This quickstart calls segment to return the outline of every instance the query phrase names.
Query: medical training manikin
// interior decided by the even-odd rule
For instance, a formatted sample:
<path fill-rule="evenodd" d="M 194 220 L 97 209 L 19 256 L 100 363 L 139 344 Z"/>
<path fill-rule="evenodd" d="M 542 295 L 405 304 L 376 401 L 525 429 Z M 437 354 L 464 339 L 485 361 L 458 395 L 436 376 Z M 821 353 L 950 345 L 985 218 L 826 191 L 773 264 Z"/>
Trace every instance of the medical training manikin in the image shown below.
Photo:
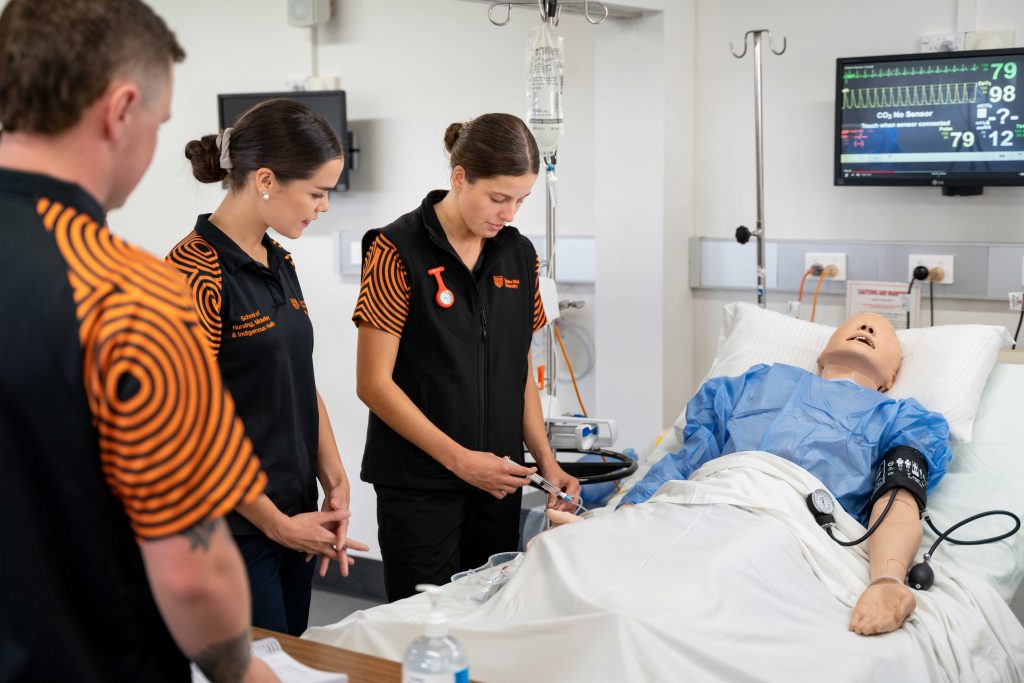
<path fill-rule="evenodd" d="M 893 490 L 897 491 L 890 511 L 868 542 L 871 582 L 858 601 L 849 628 L 860 634 L 884 633 L 899 628 L 917 604 L 904 580 L 922 539 L 919 511 L 924 507 L 925 488 L 930 489 L 941 480 L 950 457 L 947 422 L 942 416 L 924 409 L 916 400 L 894 400 L 881 393 L 891 388 L 901 363 L 900 345 L 891 324 L 877 314 L 861 314 L 848 319 L 834 333 L 818 361 L 820 376 L 787 365 L 757 365 L 741 376 L 708 379 L 687 405 L 682 450 L 665 455 L 623 498 L 622 505 L 644 503 L 667 481 L 685 479 L 704 463 L 719 456 L 746 450 L 769 452 L 802 466 L 827 486 L 847 512 L 863 523 L 876 520 Z M 908 470 L 906 479 L 885 482 L 879 473 L 896 460 Z M 549 516 L 557 523 L 581 519 L 568 514 L 549 510 Z"/>

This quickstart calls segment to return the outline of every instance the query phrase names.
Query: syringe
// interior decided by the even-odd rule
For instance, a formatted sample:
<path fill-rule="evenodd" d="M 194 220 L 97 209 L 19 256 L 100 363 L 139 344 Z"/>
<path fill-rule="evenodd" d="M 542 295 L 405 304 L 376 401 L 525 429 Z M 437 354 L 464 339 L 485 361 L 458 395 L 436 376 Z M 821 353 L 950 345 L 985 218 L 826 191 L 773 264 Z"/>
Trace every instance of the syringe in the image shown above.
<path fill-rule="evenodd" d="M 560 499 L 573 505 L 579 513 L 585 513 L 589 511 L 581 504 L 575 501 L 574 499 L 552 483 L 536 473 L 532 473 L 530 477 L 531 482 L 543 490 L 554 495 Z"/>

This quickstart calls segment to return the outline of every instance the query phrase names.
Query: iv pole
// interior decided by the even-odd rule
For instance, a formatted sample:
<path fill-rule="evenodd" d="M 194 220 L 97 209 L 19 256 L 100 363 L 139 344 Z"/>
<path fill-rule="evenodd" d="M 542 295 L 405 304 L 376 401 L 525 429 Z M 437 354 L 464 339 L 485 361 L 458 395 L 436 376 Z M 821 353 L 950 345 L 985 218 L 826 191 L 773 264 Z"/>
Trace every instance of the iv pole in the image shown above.
<path fill-rule="evenodd" d="M 559 448 L 599 454 L 602 463 L 559 463 L 566 472 L 578 478 L 581 484 L 617 480 L 633 473 L 638 465 L 627 456 L 610 450 L 617 437 L 617 428 L 614 420 L 564 415 L 560 414 L 556 392 L 557 344 L 554 322 L 550 320 L 547 331 L 546 376 L 542 408 L 549 443 L 556 458 Z M 509 21 L 513 5 L 537 6 L 541 11 L 542 23 L 557 28 L 562 6 L 580 8 L 590 24 L 601 24 L 608 18 L 608 7 L 595 0 L 507 0 L 492 2 L 488 11 L 488 18 L 495 26 L 505 26 Z M 545 233 L 546 259 L 542 262 L 547 278 L 555 279 L 557 232 L 557 178 L 554 173 L 557 162 L 557 140 L 544 145 L 542 151 L 545 167 L 546 228 Z M 496 19 L 492 10 L 502 5 L 506 6 L 506 14 L 503 20 Z M 599 8 L 597 16 L 591 16 L 591 8 Z"/>
<path fill-rule="evenodd" d="M 546 166 L 545 178 L 546 228 L 545 234 L 546 242 L 546 276 L 552 280 L 556 279 L 555 268 L 556 263 L 555 256 L 557 233 L 557 203 L 554 184 L 557 180 L 554 172 L 557 161 L 557 151 L 552 151 L 551 155 L 544 158 Z M 557 356 L 555 352 L 556 339 L 554 329 L 554 320 L 547 328 L 546 376 L 544 390 L 548 396 L 555 397 L 557 390 Z"/>
<path fill-rule="evenodd" d="M 777 55 L 782 55 L 786 49 L 786 40 L 784 36 L 781 50 L 775 50 L 769 29 L 754 29 L 746 32 L 744 36 L 744 47 L 742 53 L 737 54 L 730 41 L 730 50 L 735 58 L 742 59 L 747 53 L 748 37 L 753 36 L 754 85 L 755 103 L 755 144 L 757 223 L 754 231 L 744 226 L 739 226 L 735 233 L 736 240 L 741 244 L 746 244 L 752 235 L 757 238 L 757 302 L 762 308 L 766 306 L 765 296 L 766 282 L 765 249 L 765 228 L 763 190 L 763 123 L 761 37 L 767 34 L 771 51 Z"/>
<path fill-rule="evenodd" d="M 554 27 L 558 26 L 563 5 L 582 6 L 584 14 L 588 22 L 595 25 L 603 23 L 608 16 L 608 9 L 603 3 L 592 0 L 514 0 L 505 2 L 493 1 L 488 10 L 488 19 L 496 26 L 503 26 L 509 23 L 513 6 L 537 6 L 540 12 L 542 22 Z M 545 268 L 545 275 L 552 280 L 556 279 L 555 256 L 557 236 L 557 206 L 555 169 L 557 162 L 557 149 L 553 149 L 544 154 L 545 174 L 546 229 L 545 234 L 546 259 L 541 263 Z M 557 395 L 557 364 L 556 341 L 553 320 L 547 330 L 547 349 L 545 363 L 544 391 L 550 402 Z M 498 20 L 493 13 L 496 7 L 505 5 L 506 13 L 504 19 Z M 591 15 L 591 7 L 598 8 L 599 15 L 595 16 Z"/>

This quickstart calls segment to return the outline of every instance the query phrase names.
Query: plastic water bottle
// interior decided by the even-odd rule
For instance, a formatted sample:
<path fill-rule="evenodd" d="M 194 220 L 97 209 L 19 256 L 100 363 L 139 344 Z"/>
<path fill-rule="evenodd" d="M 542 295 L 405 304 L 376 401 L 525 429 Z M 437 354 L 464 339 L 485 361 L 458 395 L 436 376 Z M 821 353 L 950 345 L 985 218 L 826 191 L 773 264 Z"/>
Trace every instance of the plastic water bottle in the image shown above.
<path fill-rule="evenodd" d="M 431 610 L 427 617 L 423 635 L 412 642 L 405 651 L 402 664 L 402 683 L 469 683 L 469 671 L 467 658 L 459 642 L 448 634 L 446 618 L 439 608 L 440 590 L 436 585 L 421 584 L 416 586 L 416 590 L 427 592 L 431 605 Z"/>

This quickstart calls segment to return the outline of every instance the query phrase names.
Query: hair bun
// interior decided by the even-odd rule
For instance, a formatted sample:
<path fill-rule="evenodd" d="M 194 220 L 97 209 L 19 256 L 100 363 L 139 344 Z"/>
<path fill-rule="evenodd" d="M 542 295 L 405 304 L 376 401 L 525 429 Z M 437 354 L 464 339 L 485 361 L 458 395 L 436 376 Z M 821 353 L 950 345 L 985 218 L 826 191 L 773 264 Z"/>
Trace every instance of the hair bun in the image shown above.
<path fill-rule="evenodd" d="M 203 183 L 212 183 L 224 180 L 228 175 L 228 171 L 220 167 L 220 152 L 216 143 L 217 135 L 204 135 L 200 140 L 193 140 L 185 145 L 185 157 L 191 162 L 193 175 L 199 181 Z"/>
<path fill-rule="evenodd" d="M 450 154 L 454 148 L 460 134 L 464 128 L 464 124 L 460 122 L 456 122 L 449 125 L 445 131 L 444 140 L 446 151 Z"/>

